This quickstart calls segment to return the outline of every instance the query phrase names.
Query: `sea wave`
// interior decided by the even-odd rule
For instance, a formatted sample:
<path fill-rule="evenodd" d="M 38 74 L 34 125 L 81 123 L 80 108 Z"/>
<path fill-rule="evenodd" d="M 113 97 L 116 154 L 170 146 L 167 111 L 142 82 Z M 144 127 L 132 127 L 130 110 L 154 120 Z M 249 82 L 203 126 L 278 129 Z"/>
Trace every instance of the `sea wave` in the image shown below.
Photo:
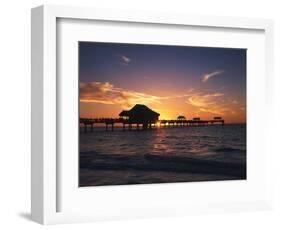
<path fill-rule="evenodd" d="M 217 174 L 237 176 L 239 178 L 246 178 L 246 165 L 242 162 L 238 163 L 234 162 L 224 162 L 212 160 L 213 161 L 208 160 L 198 159 L 190 157 L 174 156 L 161 155 L 153 154 L 145 154 L 142 156 L 130 156 L 113 154 L 100 154 L 93 152 L 80 152 L 80 169 L 97 170 L 127 170 L 156 171 L 184 172 L 196 173 Z"/>

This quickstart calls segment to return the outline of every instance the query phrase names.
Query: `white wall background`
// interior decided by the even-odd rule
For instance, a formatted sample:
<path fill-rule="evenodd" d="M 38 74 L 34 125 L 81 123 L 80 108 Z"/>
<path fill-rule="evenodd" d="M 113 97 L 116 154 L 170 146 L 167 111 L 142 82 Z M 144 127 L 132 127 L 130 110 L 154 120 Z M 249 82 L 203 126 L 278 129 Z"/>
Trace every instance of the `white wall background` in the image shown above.
<path fill-rule="evenodd" d="M 1 104 L 0 121 L 0 180 L 1 184 L 0 195 L 0 229 L 37 229 L 41 226 L 30 221 L 29 217 L 30 209 L 30 80 L 30 8 L 43 4 L 62 4 L 108 8 L 145 10 L 192 14 L 272 18 L 275 22 L 275 92 L 276 98 L 281 99 L 281 80 L 277 77 L 281 75 L 281 68 L 279 64 L 281 59 L 281 26 L 280 1 L 268 0 L 252 1 L 248 0 L 204 0 L 176 0 L 170 1 L 158 0 L 113 0 L 109 1 L 85 0 L 51 0 L 47 1 L 27 0 L 7 0 L 1 2 L 0 15 L 0 71 L 0 100 Z M 281 126 L 278 122 L 281 112 L 279 105 L 272 116 L 272 122 L 275 122 L 275 138 L 272 142 L 275 156 L 275 164 L 274 169 L 276 173 L 275 180 L 275 210 L 268 212 L 240 213 L 231 214 L 190 216 L 175 218 L 105 222 L 86 224 L 49 226 L 46 228 L 59 229 L 74 229 L 78 228 L 91 229 L 156 229 L 226 229 L 230 230 L 235 229 L 281 229 L 281 166 L 281 151 L 279 146 Z"/>

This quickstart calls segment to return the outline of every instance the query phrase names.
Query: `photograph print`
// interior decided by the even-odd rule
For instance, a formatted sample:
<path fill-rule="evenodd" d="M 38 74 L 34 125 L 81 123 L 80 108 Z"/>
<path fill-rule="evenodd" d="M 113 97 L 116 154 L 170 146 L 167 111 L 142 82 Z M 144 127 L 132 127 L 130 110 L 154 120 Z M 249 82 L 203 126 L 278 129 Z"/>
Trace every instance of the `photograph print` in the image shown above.
<path fill-rule="evenodd" d="M 79 161 L 79 187 L 96 186 L 188 182 L 231 180 L 246 180 L 246 49 L 213 47 L 201 47 L 162 45 L 91 42 L 79 42 Z"/>

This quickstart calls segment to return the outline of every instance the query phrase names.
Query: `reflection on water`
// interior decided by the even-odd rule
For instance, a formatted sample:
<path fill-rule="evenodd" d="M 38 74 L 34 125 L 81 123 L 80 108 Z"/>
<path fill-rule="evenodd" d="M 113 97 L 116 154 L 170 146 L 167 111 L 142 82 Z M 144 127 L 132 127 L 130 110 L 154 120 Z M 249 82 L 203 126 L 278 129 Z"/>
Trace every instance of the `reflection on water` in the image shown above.
<path fill-rule="evenodd" d="M 123 132 L 121 129 L 113 132 L 105 132 L 103 127 L 95 128 L 93 133 L 80 133 L 80 152 L 94 151 L 103 154 L 142 155 L 150 153 L 153 154 L 164 154 L 195 157 L 200 157 L 225 160 L 245 160 L 246 142 L 246 125 L 225 125 L 224 129 L 220 126 L 176 128 L 162 128 L 150 131 L 127 131 Z"/>

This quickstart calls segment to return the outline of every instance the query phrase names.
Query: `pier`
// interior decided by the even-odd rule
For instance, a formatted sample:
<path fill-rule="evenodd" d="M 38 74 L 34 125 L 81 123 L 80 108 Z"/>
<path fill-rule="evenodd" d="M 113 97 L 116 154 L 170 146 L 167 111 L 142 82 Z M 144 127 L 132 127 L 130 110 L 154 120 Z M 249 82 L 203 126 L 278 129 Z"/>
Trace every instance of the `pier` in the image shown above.
<path fill-rule="evenodd" d="M 80 118 L 80 126 L 84 127 L 84 131 L 87 132 L 89 127 L 92 132 L 95 125 L 97 126 L 101 124 L 105 126 L 105 131 L 114 131 L 115 125 L 119 124 L 123 129 L 123 131 L 142 130 L 150 130 L 154 128 L 178 127 L 203 126 L 207 126 L 216 124 L 220 124 L 224 127 L 224 120 L 220 117 L 215 117 L 210 120 L 201 120 L 200 117 L 196 117 L 190 120 L 186 119 L 186 116 L 180 115 L 174 120 L 172 119 L 168 120 L 164 120 L 159 119 L 160 114 L 152 110 L 146 106 L 137 103 L 134 107 L 129 110 L 124 110 L 119 113 L 119 118 L 96 118 L 92 119 L 86 118 Z"/>
<path fill-rule="evenodd" d="M 218 124 L 224 127 L 224 120 L 220 117 L 215 117 L 210 120 L 202 120 L 199 118 L 194 118 L 190 120 L 185 119 L 165 120 L 158 120 L 154 122 L 139 123 L 122 118 L 97 118 L 93 119 L 85 118 L 80 118 L 80 126 L 84 127 L 84 132 L 93 131 L 95 125 L 103 124 L 105 128 L 105 131 L 114 131 L 114 128 L 119 124 L 123 131 L 127 131 L 138 130 L 136 131 L 144 130 L 148 130 L 160 128 L 184 127 L 192 127 L 209 126 Z"/>

